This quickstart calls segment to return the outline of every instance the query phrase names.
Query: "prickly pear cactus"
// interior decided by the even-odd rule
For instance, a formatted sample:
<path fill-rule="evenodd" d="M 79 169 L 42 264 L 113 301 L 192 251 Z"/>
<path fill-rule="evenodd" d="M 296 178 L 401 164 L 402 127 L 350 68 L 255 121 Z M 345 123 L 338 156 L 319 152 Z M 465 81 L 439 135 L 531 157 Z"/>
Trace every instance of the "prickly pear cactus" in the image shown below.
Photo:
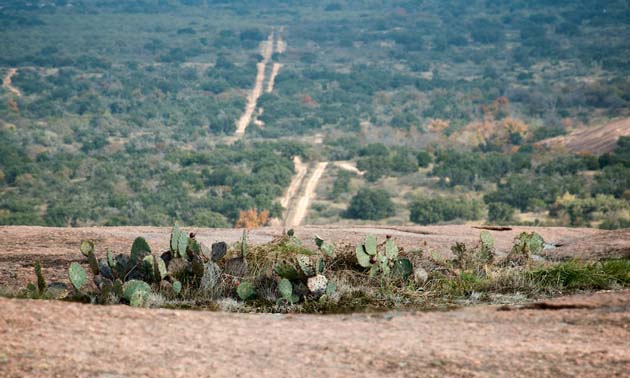
<path fill-rule="evenodd" d="M 324 239 L 323 239 L 317 235 L 316 234 L 314 238 L 315 240 L 315 244 L 316 244 L 318 248 L 321 248 L 324 243 Z"/>
<path fill-rule="evenodd" d="M 93 250 L 88 253 L 88 263 L 91 270 L 94 275 L 98 275 L 100 270 L 98 262 Z"/>
<path fill-rule="evenodd" d="M 254 287 L 251 282 L 245 281 L 241 282 L 237 288 L 237 294 L 241 300 L 246 301 L 251 299 L 255 297 L 256 293 Z"/>
<path fill-rule="evenodd" d="M 118 297 L 122 297 L 123 293 L 123 287 L 124 285 L 122 281 L 123 280 L 117 279 L 113 281 L 113 290 L 114 294 Z"/>
<path fill-rule="evenodd" d="M 374 257 L 367 253 L 367 251 L 364 244 L 360 244 L 356 246 L 356 257 L 358 262 L 362 267 L 367 268 L 371 267 L 375 261 Z"/>
<path fill-rule="evenodd" d="M 182 287 L 182 283 L 179 281 L 174 281 L 172 285 L 172 289 L 175 294 L 178 295 L 181 293 Z"/>
<path fill-rule="evenodd" d="M 317 246 L 326 256 L 330 257 L 334 257 L 335 253 L 335 250 L 333 245 L 329 243 L 328 244 L 325 240 L 320 237 L 316 235 L 315 238 L 315 242 Z"/>
<path fill-rule="evenodd" d="M 40 261 L 36 261 L 34 268 L 37 279 L 37 289 L 39 296 L 43 295 L 46 290 L 47 286 L 47 284 L 43 275 Z"/>
<path fill-rule="evenodd" d="M 310 256 L 304 255 L 297 255 L 296 259 L 301 270 L 306 277 L 311 277 L 315 275 L 316 273 L 315 267 L 312 260 Z"/>
<path fill-rule="evenodd" d="M 85 240 L 81 242 L 80 249 L 81 252 L 86 258 L 91 250 L 93 252 L 95 247 L 93 242 L 89 240 Z"/>
<path fill-rule="evenodd" d="M 72 262 L 69 268 L 69 278 L 72 284 L 77 291 L 81 290 L 87 279 L 87 275 L 85 271 L 81 265 L 76 262 Z"/>
<path fill-rule="evenodd" d="M 132 297 L 138 293 L 143 293 L 144 298 L 151 292 L 151 288 L 149 284 L 143 281 L 137 280 L 131 280 L 124 283 L 122 297 L 127 300 L 131 302 Z"/>
<path fill-rule="evenodd" d="M 137 237 L 134 241 L 131 248 L 130 263 L 135 266 L 140 263 L 146 256 L 151 254 L 151 250 L 146 240 L 142 237 Z"/>
<path fill-rule="evenodd" d="M 398 255 L 398 248 L 395 242 L 388 237 L 385 243 L 384 250 L 379 250 L 376 237 L 373 235 L 368 235 L 362 245 L 357 245 L 356 250 L 356 255 L 357 261 L 363 268 L 370 268 L 370 276 L 374 277 L 380 272 L 387 277 L 391 272 L 392 268 L 395 268 Z"/>
<path fill-rule="evenodd" d="M 414 272 L 413 270 L 413 266 L 410 260 L 405 258 L 401 258 L 397 259 L 394 265 L 394 270 L 397 276 L 401 278 L 406 281 Z"/>
<path fill-rule="evenodd" d="M 107 262 L 109 267 L 113 270 L 114 270 L 116 266 L 116 261 L 113 252 L 109 249 L 107 249 Z"/>
<path fill-rule="evenodd" d="M 389 237 L 386 241 L 385 246 L 385 254 L 389 260 L 393 261 L 394 260 L 398 257 L 398 248 L 395 242 L 390 238 Z"/>
<path fill-rule="evenodd" d="M 281 295 L 282 299 L 291 304 L 296 303 L 299 301 L 299 297 L 295 294 L 293 292 L 293 287 L 291 283 L 288 279 L 284 278 L 283 277 L 278 284 L 278 289 Z"/>
<path fill-rule="evenodd" d="M 185 259 L 188 259 L 187 249 L 188 243 L 188 235 L 184 232 L 180 232 L 179 236 L 178 237 L 177 248 L 177 252 L 179 256 Z"/>
<path fill-rule="evenodd" d="M 510 252 L 506 258 L 506 262 L 516 265 L 520 265 L 524 264 L 530 260 L 532 254 L 539 254 L 544 249 L 544 240 L 540 235 L 534 232 L 528 234 L 527 232 L 522 232 L 516 239 Z"/>
<path fill-rule="evenodd" d="M 308 278 L 307 282 L 307 286 L 309 290 L 312 294 L 318 298 L 325 293 L 328 283 L 328 279 L 323 275 L 319 274 L 315 276 Z"/>
<path fill-rule="evenodd" d="M 153 282 L 158 282 L 165 278 L 167 274 L 166 264 L 164 262 L 161 257 L 156 256 L 152 255 L 149 255 L 143 258 L 143 267 L 145 275 L 148 278 Z"/>
<path fill-rule="evenodd" d="M 534 232 L 532 232 L 529 236 L 527 243 L 527 246 L 531 254 L 537 255 L 541 253 L 543 251 L 545 243 L 543 237 L 538 234 Z"/>
<path fill-rule="evenodd" d="M 365 240 L 364 244 L 365 248 L 365 251 L 371 256 L 375 256 L 377 253 L 377 240 L 376 236 L 372 235 L 368 235 Z"/>
<path fill-rule="evenodd" d="M 131 296 L 129 299 L 129 302 L 130 306 L 135 307 L 144 307 L 147 301 L 148 296 L 148 292 L 139 291 L 135 291 Z"/>
<path fill-rule="evenodd" d="M 217 262 L 223 258 L 226 254 L 228 249 L 228 247 L 227 243 L 223 242 L 212 243 L 211 259 L 213 262 Z"/>
<path fill-rule="evenodd" d="M 171 232 L 170 239 L 170 251 L 175 255 L 177 251 L 177 246 L 180 232 L 179 229 L 177 222 L 176 222 L 173 227 Z"/>

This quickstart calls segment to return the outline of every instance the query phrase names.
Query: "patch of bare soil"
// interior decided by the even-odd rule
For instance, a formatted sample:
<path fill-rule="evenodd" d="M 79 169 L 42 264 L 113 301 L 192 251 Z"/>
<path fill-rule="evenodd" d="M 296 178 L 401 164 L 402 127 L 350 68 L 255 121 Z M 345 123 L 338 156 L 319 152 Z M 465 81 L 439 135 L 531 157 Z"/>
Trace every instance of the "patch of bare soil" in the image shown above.
<path fill-rule="evenodd" d="M 630 136 L 630 117 L 625 119 L 617 120 L 598 127 L 590 128 L 581 130 L 577 130 L 565 136 L 559 136 L 541 141 L 536 145 L 559 149 L 564 149 L 571 152 L 578 153 L 585 153 L 600 154 L 613 151 L 616 146 L 617 140 L 622 136 Z"/>
<path fill-rule="evenodd" d="M 4 87 L 12 93 L 19 97 L 20 96 L 22 95 L 21 91 L 17 88 L 12 85 L 12 77 L 17 73 L 17 69 L 15 68 L 10 68 L 7 73 L 3 79 L 3 87 Z"/>
<path fill-rule="evenodd" d="M 346 161 L 337 161 L 334 165 L 340 168 L 354 173 L 360 176 L 364 175 L 364 172 L 359 170 L 354 163 Z"/>
<path fill-rule="evenodd" d="M 405 377 L 480 376 L 623 377 L 630 371 L 630 291 L 598 293 L 559 299 L 564 305 L 552 311 L 538 308 L 523 308 L 516 311 L 499 311 L 497 306 L 480 306 L 445 312 L 335 315 L 330 316 L 239 314 L 217 313 L 199 311 L 138 309 L 125 306 L 99 306 L 60 302 L 0 299 L 0 377 L 183 377 L 207 376 L 218 377 L 350 377 Z M 583 305 L 570 307 L 571 302 Z"/>

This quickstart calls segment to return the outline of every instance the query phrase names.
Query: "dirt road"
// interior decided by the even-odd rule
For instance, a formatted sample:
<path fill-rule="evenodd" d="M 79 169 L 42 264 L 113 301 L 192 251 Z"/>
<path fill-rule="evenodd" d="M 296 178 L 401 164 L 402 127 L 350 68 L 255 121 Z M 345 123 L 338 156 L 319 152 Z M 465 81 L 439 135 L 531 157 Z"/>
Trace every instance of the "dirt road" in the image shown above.
<path fill-rule="evenodd" d="M 0 299 L 0 377 L 274 377 L 405 377 L 480 376 L 623 377 L 630 371 L 630 290 L 564 298 L 553 301 L 559 310 L 517 309 L 501 312 L 497 306 L 481 306 L 446 312 L 365 314 L 320 316 L 306 315 L 233 314 L 178 310 L 138 309 L 125 306 L 98 306 L 59 302 Z"/>
<path fill-rule="evenodd" d="M 294 169 L 296 173 L 293 177 L 288 188 L 284 195 L 280 201 L 281 206 L 286 209 L 289 205 L 291 201 L 296 195 L 302 183 L 307 172 L 308 166 L 303 162 L 299 156 L 293 157 Z"/>
<path fill-rule="evenodd" d="M 239 137 L 243 136 L 247 128 L 251 121 L 252 116 L 256 108 L 258 99 L 261 95 L 263 90 L 263 83 L 265 79 L 265 75 L 266 67 L 272 56 L 274 45 L 274 32 L 271 32 L 267 40 L 261 43 L 260 50 L 263 60 L 257 64 L 257 73 L 254 86 L 247 99 L 246 107 L 244 112 L 237 122 L 236 127 L 235 136 Z"/>
<path fill-rule="evenodd" d="M 319 182 L 329 162 L 318 162 L 303 186 L 299 198 L 295 202 L 295 206 L 289 209 L 285 223 L 285 227 L 293 227 L 301 225 L 306 216 L 307 212 L 312 201 L 315 197 L 315 191 Z"/>
<path fill-rule="evenodd" d="M 12 93 L 19 97 L 20 96 L 22 95 L 21 91 L 12 85 L 12 78 L 16 73 L 17 75 L 17 69 L 15 68 L 10 68 L 9 70 L 3 79 L 3 87 L 4 87 Z"/>
<path fill-rule="evenodd" d="M 278 63 L 273 63 L 272 69 L 268 83 L 266 90 L 267 94 L 272 92 L 274 88 L 275 80 L 279 72 L 280 68 L 282 68 L 282 64 Z"/>

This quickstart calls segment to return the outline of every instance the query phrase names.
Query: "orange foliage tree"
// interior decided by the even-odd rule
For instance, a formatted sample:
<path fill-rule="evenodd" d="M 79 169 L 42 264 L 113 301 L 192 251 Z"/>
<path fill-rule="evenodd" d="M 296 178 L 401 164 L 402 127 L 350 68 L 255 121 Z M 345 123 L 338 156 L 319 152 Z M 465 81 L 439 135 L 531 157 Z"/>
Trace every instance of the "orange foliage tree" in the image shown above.
<path fill-rule="evenodd" d="M 269 217 L 269 210 L 263 210 L 259 212 L 257 209 L 249 209 L 251 210 L 240 211 L 239 217 L 235 224 L 235 228 L 244 228 L 249 229 L 261 227 L 267 224 Z"/>

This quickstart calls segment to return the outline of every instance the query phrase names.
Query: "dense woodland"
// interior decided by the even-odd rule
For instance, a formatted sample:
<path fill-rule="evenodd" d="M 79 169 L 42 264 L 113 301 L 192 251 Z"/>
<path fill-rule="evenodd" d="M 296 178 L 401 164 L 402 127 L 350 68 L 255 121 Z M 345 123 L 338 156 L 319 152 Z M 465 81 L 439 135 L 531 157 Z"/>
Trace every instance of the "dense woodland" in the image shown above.
<path fill-rule="evenodd" d="M 228 227 L 236 224 L 240 211 L 256 208 L 278 218 L 283 211 L 278 201 L 294 174 L 292 156 L 299 155 L 306 161 L 353 161 L 364 176 L 333 168 L 327 170 L 308 221 L 316 223 L 357 221 L 424 224 L 471 221 L 498 223 L 522 223 L 617 228 L 630 226 L 630 139 L 621 138 L 615 151 L 604 155 L 575 155 L 557 151 L 542 151 L 533 145 L 540 140 L 630 115 L 630 6 L 625 0 L 449 1 L 271 1 L 152 0 L 136 1 L 8 0 L 0 4 L 0 77 L 17 68 L 11 83 L 22 95 L 0 88 L 0 224 L 30 224 L 56 226 L 109 225 L 169 225 L 176 220 L 189 226 Z M 283 64 L 272 91 L 260 97 L 262 129 L 251 124 L 243 140 L 228 145 L 256 75 L 256 63 L 262 60 L 258 46 L 273 29 L 282 35 L 288 50 L 272 59 Z M 316 134 L 323 135 L 323 144 L 314 143 Z"/>

